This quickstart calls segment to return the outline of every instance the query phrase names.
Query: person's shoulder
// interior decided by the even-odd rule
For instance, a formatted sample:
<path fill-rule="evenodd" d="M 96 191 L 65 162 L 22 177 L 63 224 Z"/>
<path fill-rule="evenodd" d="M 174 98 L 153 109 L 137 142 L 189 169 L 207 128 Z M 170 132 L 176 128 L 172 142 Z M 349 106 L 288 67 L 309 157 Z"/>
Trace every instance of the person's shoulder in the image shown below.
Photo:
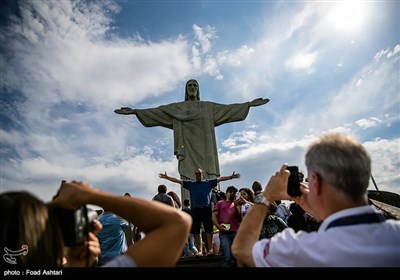
<path fill-rule="evenodd" d="M 217 182 L 218 180 L 218 178 L 212 178 L 210 179 L 205 179 L 201 181 L 203 182 Z"/>
<path fill-rule="evenodd" d="M 192 180 L 182 180 L 182 185 L 187 186 L 191 185 L 196 182 Z"/>
<path fill-rule="evenodd" d="M 216 204 L 220 205 L 227 204 L 225 203 L 231 204 L 230 200 L 229 202 L 224 199 L 222 200 L 220 200 L 215 204 L 218 205 Z"/>
<path fill-rule="evenodd" d="M 218 184 L 218 180 L 217 178 L 214 178 L 210 179 L 205 179 L 200 182 L 200 184 L 206 185 L 208 187 L 212 188 Z"/>
<path fill-rule="evenodd" d="M 221 206 L 220 205 L 222 204 L 224 200 L 220 200 L 215 203 L 213 211 L 218 211 Z"/>

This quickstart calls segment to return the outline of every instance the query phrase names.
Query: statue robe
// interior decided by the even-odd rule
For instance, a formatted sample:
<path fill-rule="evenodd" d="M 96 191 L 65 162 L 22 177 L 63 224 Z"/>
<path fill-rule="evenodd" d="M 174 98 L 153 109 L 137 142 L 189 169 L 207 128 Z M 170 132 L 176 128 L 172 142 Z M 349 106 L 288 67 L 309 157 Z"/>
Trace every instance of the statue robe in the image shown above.
<path fill-rule="evenodd" d="M 178 160 L 178 171 L 182 178 L 190 179 L 194 180 L 194 173 L 196 168 L 200 167 L 203 171 L 204 178 L 214 178 L 220 176 L 219 164 L 215 132 L 215 127 L 225 123 L 245 120 L 249 111 L 249 102 L 225 105 L 206 101 L 184 101 L 160 106 L 156 108 L 140 109 L 136 109 L 136 115 L 139 121 L 146 127 L 160 126 L 174 130 L 174 153 Z"/>

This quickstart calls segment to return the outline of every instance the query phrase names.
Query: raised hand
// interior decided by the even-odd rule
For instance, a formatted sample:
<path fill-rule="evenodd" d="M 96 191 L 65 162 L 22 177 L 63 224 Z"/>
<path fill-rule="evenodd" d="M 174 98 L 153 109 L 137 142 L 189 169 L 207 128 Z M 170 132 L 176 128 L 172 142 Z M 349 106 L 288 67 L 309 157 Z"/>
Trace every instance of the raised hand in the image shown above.
<path fill-rule="evenodd" d="M 235 178 L 239 179 L 240 178 L 240 174 L 239 173 L 235 173 L 235 171 L 234 171 L 231 176 L 232 179 Z"/>
<path fill-rule="evenodd" d="M 167 177 L 167 172 L 163 173 L 159 173 L 159 177 L 162 178 L 166 179 Z"/>

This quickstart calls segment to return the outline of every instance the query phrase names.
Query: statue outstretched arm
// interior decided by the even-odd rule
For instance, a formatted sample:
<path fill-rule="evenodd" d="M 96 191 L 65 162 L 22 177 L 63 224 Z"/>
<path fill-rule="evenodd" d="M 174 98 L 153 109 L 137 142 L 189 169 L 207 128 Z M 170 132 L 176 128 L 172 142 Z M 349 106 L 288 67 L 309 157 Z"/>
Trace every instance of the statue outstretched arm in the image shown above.
<path fill-rule="evenodd" d="M 270 100 L 267 98 L 257 98 L 253 100 L 252 100 L 249 105 L 251 107 L 260 106 L 265 104 L 269 102 Z"/>
<path fill-rule="evenodd" d="M 119 109 L 114 110 L 115 113 L 125 115 L 136 114 L 136 110 L 129 107 L 122 107 Z"/>

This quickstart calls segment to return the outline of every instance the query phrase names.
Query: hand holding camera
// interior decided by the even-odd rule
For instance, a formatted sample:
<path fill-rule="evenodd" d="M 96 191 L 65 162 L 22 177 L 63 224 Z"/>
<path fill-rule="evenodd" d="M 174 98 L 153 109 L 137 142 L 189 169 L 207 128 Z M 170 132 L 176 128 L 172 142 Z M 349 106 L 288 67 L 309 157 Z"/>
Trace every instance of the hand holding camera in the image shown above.
<path fill-rule="evenodd" d="M 79 191 L 90 187 L 81 183 L 68 184 L 64 179 L 57 194 L 49 204 L 52 208 L 60 227 L 64 240 L 65 246 L 78 246 L 83 244 L 89 232 L 93 231 L 92 222 L 100 215 L 94 209 L 90 208 L 85 204 L 78 207 L 70 205 L 72 204 L 80 204 L 77 198 L 79 197 Z M 73 210 L 69 207 L 75 208 Z"/>
<path fill-rule="evenodd" d="M 65 259 L 66 263 L 62 266 L 67 267 L 81 267 L 85 266 L 87 267 L 91 267 L 97 264 L 98 258 L 101 252 L 100 242 L 97 235 L 102 228 L 102 224 L 98 220 L 94 219 L 91 224 L 92 231 L 87 234 L 87 240 L 80 245 L 71 247 L 66 247 L 65 255 Z"/>
<path fill-rule="evenodd" d="M 91 209 L 84 205 L 76 210 L 72 210 L 60 208 L 54 208 L 53 211 L 57 218 L 63 237 L 65 245 L 72 247 L 82 245 L 86 239 L 87 235 L 93 230 L 92 223 L 98 216 L 97 212 Z"/>

